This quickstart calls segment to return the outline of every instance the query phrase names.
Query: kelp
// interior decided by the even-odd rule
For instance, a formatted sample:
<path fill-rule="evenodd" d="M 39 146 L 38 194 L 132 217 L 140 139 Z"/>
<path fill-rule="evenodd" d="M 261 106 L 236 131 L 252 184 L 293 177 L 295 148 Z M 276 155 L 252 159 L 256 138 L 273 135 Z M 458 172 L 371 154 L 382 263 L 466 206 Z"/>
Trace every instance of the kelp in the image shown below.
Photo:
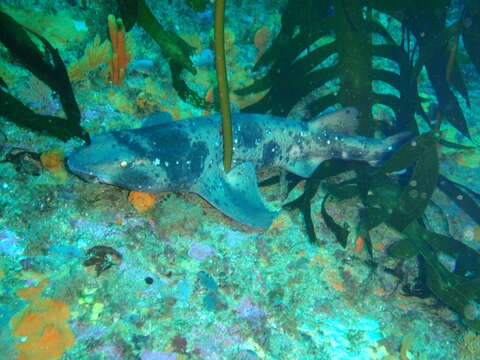
<path fill-rule="evenodd" d="M 356 197 L 362 199 L 362 206 L 358 228 L 358 235 L 370 240 L 368 234 L 371 229 L 383 223 L 395 229 L 403 238 L 392 244 L 387 251 L 389 255 L 400 260 L 418 256 L 425 261 L 425 285 L 437 298 L 460 314 L 467 326 L 480 331 L 480 319 L 472 315 L 472 307 L 478 306 L 477 302 L 480 298 L 480 254 L 475 250 L 449 236 L 436 233 L 425 228 L 420 221 L 438 183 L 445 187 L 447 183 L 445 178 L 438 175 L 438 159 L 436 155 L 438 140 L 436 131 L 419 136 L 399 149 L 397 153 L 381 167 L 364 173 L 364 181 L 355 178 L 336 184 L 330 184 L 325 187 L 327 194 L 322 203 L 322 213 L 325 223 L 333 233 L 342 247 L 346 247 L 346 241 L 349 231 L 335 222 L 325 209 L 325 202 L 331 199 L 344 200 Z M 479 208 L 475 201 L 464 191 L 460 192 L 459 186 L 451 189 L 451 197 L 478 221 Z M 386 173 L 414 165 L 414 169 L 409 183 L 403 186 Z M 453 270 L 447 269 L 439 259 L 439 254 L 446 254 L 454 260 L 455 266 Z M 362 182 L 368 184 L 368 192 L 366 198 L 362 198 Z"/>
<path fill-rule="evenodd" d="M 403 258 L 417 255 L 422 256 L 426 263 L 426 284 L 429 290 L 444 303 L 461 315 L 465 324 L 475 330 L 480 330 L 480 319 L 476 312 L 469 309 L 477 307 L 480 299 L 480 280 L 478 276 L 480 269 L 480 254 L 456 240 L 427 230 L 417 222 L 413 222 L 404 230 L 405 240 L 401 240 L 404 249 L 395 243 L 395 252 L 389 249 L 389 254 L 393 256 Z M 458 266 L 452 271 L 446 268 L 440 261 L 437 254 L 439 252 L 447 254 L 455 260 L 455 264 L 467 264 L 463 269 Z M 464 261 L 467 256 L 472 261 Z M 410 243 L 408 247 L 405 242 Z"/>
<path fill-rule="evenodd" d="M 194 91 L 190 89 L 180 74 L 184 68 L 193 74 L 197 74 L 192 62 L 191 57 L 194 53 L 194 48 L 174 32 L 165 30 L 157 20 L 144 0 L 117 0 L 122 18 L 127 32 L 136 24 L 142 27 L 159 46 L 162 52 L 168 60 L 171 72 L 173 85 L 178 94 L 184 101 L 201 108 L 209 109 L 212 105 L 208 103 Z"/>
<path fill-rule="evenodd" d="M 335 235 L 337 239 L 341 246 L 345 248 L 347 244 L 347 240 L 349 232 L 341 226 L 339 226 L 327 212 L 325 206 L 325 205 L 329 198 L 329 195 L 326 195 L 322 201 L 321 208 L 321 212 L 324 222 Z M 313 221 L 310 225 L 311 229 L 308 231 L 308 224 L 307 227 L 307 232 L 312 232 L 313 231 Z"/>
<path fill-rule="evenodd" d="M 195 12 L 201 12 L 205 11 L 207 3 L 206 0 L 186 0 L 187 5 L 192 8 Z"/>
<path fill-rule="evenodd" d="M 307 180 L 304 193 L 300 197 L 284 206 L 287 210 L 296 208 L 300 209 L 305 218 L 310 211 L 310 205 L 311 199 L 315 194 L 319 183 L 326 178 L 337 175 L 348 169 L 355 169 L 357 174 L 356 178 L 336 184 L 330 184 L 325 187 L 327 194 L 332 196 L 338 200 L 345 200 L 357 196 L 361 199 L 363 206 L 360 226 L 365 234 L 373 228 L 384 222 L 388 222 L 400 231 L 409 224 L 422 216 L 436 186 L 436 180 L 438 176 L 437 138 L 435 131 L 419 136 L 404 145 L 387 161 L 378 169 L 370 169 L 358 162 L 344 162 L 340 160 L 329 160 L 321 164 L 314 173 L 311 178 Z M 386 176 L 386 173 L 400 170 L 413 165 L 413 173 L 408 184 L 403 187 Z M 322 202 L 322 214 L 327 225 L 335 233 L 340 244 L 344 247 L 346 246 L 346 237 L 344 232 L 338 229 L 338 225 L 332 225 L 333 220 L 327 215 Z M 377 210 L 384 207 L 386 203 L 391 204 L 396 203 L 395 207 L 388 208 L 386 212 Z M 316 239 L 315 232 L 307 229 L 310 240 Z M 328 165 L 334 161 L 339 165 L 332 167 Z M 325 172 L 325 167 L 334 171 Z"/>
<path fill-rule="evenodd" d="M 362 115 L 359 131 L 360 135 L 370 135 L 374 127 L 371 111 L 373 104 L 382 104 L 393 110 L 396 120 L 389 133 L 406 130 L 419 134 L 414 117 L 416 112 L 429 121 L 421 105 L 421 99 L 418 93 L 417 84 L 421 70 L 425 68 L 439 100 L 439 108 L 444 117 L 466 137 L 470 136 L 463 113 L 452 90 L 452 86 L 469 102 L 468 90 L 457 64 L 452 64 L 450 80 L 446 78 L 447 64 L 452 51 L 450 41 L 460 34 L 468 38 L 471 51 L 467 51 L 473 62 L 478 61 L 480 43 L 473 30 L 478 27 L 479 19 L 478 5 L 471 1 L 460 19 L 452 25 L 446 27 L 446 15 L 450 0 L 429 0 L 420 4 L 415 0 L 385 2 L 380 0 L 360 1 L 344 1 L 332 0 L 319 2 L 310 0 L 303 0 L 300 5 L 298 1 L 289 1 L 285 9 L 280 32 L 255 66 L 254 70 L 268 66 L 268 73 L 248 87 L 236 91 L 241 95 L 268 90 L 263 99 L 241 110 L 247 112 L 270 112 L 284 117 L 306 95 L 328 83 L 335 82 L 339 84 L 306 105 L 312 116 L 337 103 L 357 105 Z M 405 29 L 401 44 L 396 43 L 386 28 L 371 14 L 375 11 L 385 13 L 401 22 Z M 376 93 L 371 89 L 374 81 L 385 82 L 398 91 L 399 95 Z M 375 57 L 388 59 L 397 65 L 399 71 L 376 68 L 371 60 Z M 326 58 L 339 58 L 336 62 L 322 63 Z M 383 40 L 374 44 L 371 37 L 375 35 Z M 410 47 L 412 40 L 416 45 Z"/>
<path fill-rule="evenodd" d="M 224 169 L 227 173 L 231 169 L 233 153 L 233 133 L 230 102 L 228 81 L 227 76 L 225 50 L 224 30 L 225 0 L 216 0 L 215 3 L 214 30 L 214 41 L 216 74 L 222 124 L 223 161 Z"/>
<path fill-rule="evenodd" d="M 447 195 L 450 199 L 453 202 L 468 215 L 470 216 L 470 218 L 478 224 L 480 224 L 480 207 L 475 199 L 471 191 L 452 181 L 440 174 L 438 185 L 439 189 Z"/>
<path fill-rule="evenodd" d="M 16 60 L 58 95 L 67 119 L 51 116 L 43 116 L 35 113 L 11 95 L 2 90 L 0 95 L 1 103 L 0 112 L 6 119 L 15 123 L 20 126 L 26 127 L 36 131 L 41 130 L 64 141 L 74 137 L 78 137 L 88 142 L 89 138 L 88 134 L 80 125 L 80 111 L 74 96 L 71 84 L 67 74 L 67 70 L 57 50 L 44 38 L 40 35 L 28 30 L 18 23 L 9 15 L 0 10 L 0 40 Z M 43 53 L 32 40 L 29 34 L 41 41 L 45 49 Z"/>
<path fill-rule="evenodd" d="M 267 68 L 266 74 L 248 87 L 236 92 L 244 94 L 266 90 L 266 94 L 261 100 L 241 110 L 247 112 L 269 112 L 284 117 L 309 94 L 307 106 L 311 117 L 337 104 L 358 106 L 361 114 L 359 134 L 369 136 L 380 127 L 371 114 L 374 104 L 381 104 L 391 109 L 395 115 L 394 122 L 384 129 L 386 135 L 406 130 L 416 136 L 400 148 L 380 168 L 372 168 L 359 162 L 332 160 L 324 161 L 306 181 L 303 194 L 283 207 L 288 210 L 298 209 L 302 213 L 310 242 L 316 242 L 315 225 L 311 216 L 311 202 L 321 184 L 326 194 L 321 205 L 321 213 L 324 221 L 342 247 L 346 247 L 350 230 L 337 222 L 327 211 L 327 202 L 359 198 L 361 203 L 356 233 L 365 239 L 370 256 L 372 246 L 368 231 L 383 223 L 396 230 L 403 238 L 390 246 L 388 253 L 399 260 L 418 256 L 423 275 L 419 281 L 441 301 L 461 314 L 466 324 L 480 331 L 480 319 L 472 314 L 471 308 L 479 305 L 480 291 L 464 289 L 480 284 L 480 257 L 477 251 L 448 236 L 429 231 L 421 220 L 436 188 L 442 190 L 478 223 L 479 206 L 467 190 L 443 177 L 439 171 L 438 147 L 443 146 L 461 148 L 465 146 L 445 141 L 438 130 L 439 120 L 444 118 L 465 136 L 470 136 L 463 114 L 452 88 L 469 102 L 468 89 L 458 67 L 453 61 L 459 36 L 470 38 L 468 54 L 475 63 L 480 55 L 478 39 L 473 31 L 479 24 L 478 3 L 468 2 L 460 18 L 450 26 L 445 25 L 449 0 L 430 0 L 420 3 L 414 0 L 380 1 L 333 0 L 318 2 L 311 0 L 289 1 L 283 14 L 281 30 L 253 69 Z M 418 77 L 425 68 L 438 98 L 439 104 L 436 115 L 426 114 L 421 105 L 422 100 L 417 89 Z M 390 33 L 376 18 L 377 13 L 384 13 L 400 21 L 403 27 L 402 42 L 396 42 Z M 397 94 L 375 93 L 372 86 L 373 81 L 382 81 L 397 90 Z M 326 179 L 353 170 L 356 176 L 340 183 L 324 184 Z M 397 66 L 397 71 L 375 67 L 374 56 L 386 59 Z M 431 127 L 430 131 L 420 135 L 415 118 L 416 113 L 424 118 Z M 443 253 L 453 257 L 456 265 L 454 270 L 447 269 L 438 258 Z M 326 84 L 335 84 L 330 91 L 324 90 L 315 98 L 311 94 Z M 295 177 L 288 188 L 302 179 Z M 373 43 L 372 36 L 382 39 Z M 337 61 L 324 61 L 335 57 Z"/>
<path fill-rule="evenodd" d="M 420 107 L 416 76 L 412 74 L 413 68 L 410 64 L 410 55 L 397 45 L 387 30 L 368 11 L 365 17 L 362 2 L 344 1 L 313 1 L 305 0 L 300 7 L 298 2 L 290 1 L 282 18 L 282 27 L 278 35 L 255 66 L 254 70 L 268 66 L 268 73 L 249 86 L 236 91 L 241 95 L 268 89 L 265 96 L 259 101 L 243 109 L 246 112 L 268 112 L 285 117 L 297 103 L 314 90 L 333 82 L 339 83 L 306 105 L 311 117 L 338 103 L 356 105 L 362 114 L 358 133 L 370 137 L 375 129 L 372 114 L 372 107 L 378 103 L 392 108 L 398 120 L 390 132 L 409 130 L 415 134 L 419 133 L 414 118 L 415 111 Z M 374 93 L 372 84 L 375 81 L 384 81 L 399 91 L 399 97 L 388 94 Z M 391 70 L 374 68 L 373 57 L 387 58 L 398 64 L 399 74 Z M 372 38 L 374 34 L 383 38 L 382 44 L 372 44 Z M 323 62 L 329 59 L 337 58 L 336 62 Z M 331 8 L 336 9 L 331 15 Z"/>
<path fill-rule="evenodd" d="M 419 57 L 416 69 L 425 66 L 429 78 L 436 93 L 442 114 L 446 116 L 449 122 L 466 137 L 470 136 L 463 113 L 456 97 L 451 89 L 451 83 L 457 90 L 465 89 L 462 75 L 455 63 L 452 77 L 449 82 L 446 75 L 450 51 L 449 42 L 458 30 L 463 32 L 464 17 L 461 18 L 455 26 L 447 27 L 446 22 L 447 13 L 451 0 L 428 0 L 420 2 L 415 0 L 397 1 L 368 0 L 368 5 L 400 21 L 410 33 L 414 36 L 419 53 Z M 471 59 L 478 59 L 480 55 L 468 53 Z M 466 91 L 460 91 L 467 101 L 468 97 Z"/>
<path fill-rule="evenodd" d="M 468 54 L 471 61 L 475 66 L 478 72 L 480 73 L 480 37 L 477 35 L 480 34 L 480 2 L 473 0 L 468 0 L 465 9 L 465 13 L 463 17 L 463 26 L 462 37 L 465 48 Z"/>
<path fill-rule="evenodd" d="M 426 196 L 420 196 L 410 209 L 413 215 L 398 214 L 405 206 L 404 195 L 411 190 L 406 191 L 407 187 L 402 187 L 392 178 L 376 170 L 369 174 L 370 189 L 366 200 L 363 204 L 364 208 L 360 212 L 360 220 L 358 226 L 359 236 L 369 239 L 368 232 L 375 227 L 383 223 L 396 230 L 403 238 L 389 246 L 387 253 L 391 256 L 400 260 L 404 260 L 413 257 L 422 257 L 425 268 L 424 284 L 439 300 L 459 313 L 467 326 L 480 331 L 480 319 L 472 315 L 472 307 L 478 306 L 477 302 L 480 298 L 480 254 L 475 250 L 449 236 L 436 233 L 425 228 L 420 221 L 424 208 L 429 200 Z M 350 180 L 337 184 L 330 184 L 327 188 L 327 195 L 322 202 L 322 213 L 326 224 L 335 235 L 340 244 L 345 248 L 348 231 L 337 224 L 333 220 L 325 211 L 325 202 L 330 198 L 335 198 L 343 200 L 357 196 L 360 197 L 361 191 L 354 180 Z M 418 188 L 431 189 L 431 180 L 426 172 L 420 170 L 424 167 L 429 168 L 429 164 L 418 162 L 423 159 L 423 155 L 415 160 L 419 172 L 416 180 Z M 448 255 L 453 260 L 455 265 L 454 269 L 447 269 L 439 259 L 440 254 Z M 433 163 L 432 157 L 426 157 Z"/>
<path fill-rule="evenodd" d="M 312 198 L 316 195 L 319 185 L 323 180 L 346 171 L 347 167 L 345 162 L 336 159 L 332 159 L 323 162 L 314 172 L 310 178 L 306 182 L 304 192 L 296 199 L 284 205 L 283 208 L 287 210 L 299 209 L 303 216 L 307 228 L 307 232 L 310 242 L 314 243 L 318 241 L 315 232 L 311 215 L 311 204 Z M 293 188 L 293 184 L 298 183 L 302 179 L 299 177 L 295 177 L 290 186 L 289 184 L 289 189 Z"/>
<path fill-rule="evenodd" d="M 82 128 L 75 125 L 67 121 L 63 118 L 54 116 L 37 114 L 27 106 L 7 92 L 0 88 L 0 115 L 15 123 L 19 126 L 24 127 L 39 132 L 44 132 L 61 140 L 66 141 L 77 136 L 87 141 L 88 137 L 82 137 L 84 133 Z"/>
<path fill-rule="evenodd" d="M 415 164 L 413 172 L 407 185 L 403 187 L 397 205 L 393 210 L 389 222 L 390 224 L 400 231 L 406 227 L 412 222 L 422 216 L 432 196 L 437 183 L 439 168 L 436 133 L 433 131 L 419 136 L 399 149 L 394 157 L 385 163 L 380 171 L 397 167 L 398 163 L 402 163 L 403 159 L 407 159 L 411 162 L 405 168 L 409 167 L 414 162 Z M 407 158 L 407 154 L 413 154 Z"/>

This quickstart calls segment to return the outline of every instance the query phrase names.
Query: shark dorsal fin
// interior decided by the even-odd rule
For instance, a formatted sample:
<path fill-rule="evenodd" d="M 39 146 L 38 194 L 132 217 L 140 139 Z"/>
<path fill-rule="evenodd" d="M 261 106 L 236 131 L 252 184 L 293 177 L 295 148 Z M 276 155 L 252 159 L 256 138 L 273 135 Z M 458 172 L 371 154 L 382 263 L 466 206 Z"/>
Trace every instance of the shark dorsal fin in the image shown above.
<path fill-rule="evenodd" d="M 358 127 L 358 121 L 357 117 L 359 113 L 355 107 L 345 107 L 345 108 L 332 112 L 331 112 L 309 121 L 308 124 L 309 129 L 315 132 L 326 130 L 334 132 L 341 133 L 352 136 L 356 135 L 356 131 Z"/>
<path fill-rule="evenodd" d="M 155 126 L 167 123 L 173 121 L 171 114 L 165 111 L 161 111 L 152 114 L 146 117 L 142 120 L 142 128 Z"/>

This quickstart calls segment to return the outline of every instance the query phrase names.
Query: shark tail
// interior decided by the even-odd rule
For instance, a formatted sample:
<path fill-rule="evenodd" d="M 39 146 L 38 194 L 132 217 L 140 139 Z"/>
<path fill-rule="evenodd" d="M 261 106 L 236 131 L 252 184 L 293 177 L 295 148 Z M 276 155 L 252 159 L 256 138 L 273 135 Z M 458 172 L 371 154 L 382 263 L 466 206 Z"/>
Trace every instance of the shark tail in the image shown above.
<path fill-rule="evenodd" d="M 413 133 L 406 131 L 408 132 L 403 132 L 387 137 L 383 141 L 385 148 L 380 157 L 374 160 L 368 162 L 371 166 L 378 167 L 386 160 L 399 148 L 407 142 L 413 137 Z"/>
<path fill-rule="evenodd" d="M 414 136 L 411 132 L 405 131 L 407 132 L 402 132 L 386 138 L 385 140 L 386 144 L 389 148 L 390 151 L 394 151 L 404 144 Z"/>

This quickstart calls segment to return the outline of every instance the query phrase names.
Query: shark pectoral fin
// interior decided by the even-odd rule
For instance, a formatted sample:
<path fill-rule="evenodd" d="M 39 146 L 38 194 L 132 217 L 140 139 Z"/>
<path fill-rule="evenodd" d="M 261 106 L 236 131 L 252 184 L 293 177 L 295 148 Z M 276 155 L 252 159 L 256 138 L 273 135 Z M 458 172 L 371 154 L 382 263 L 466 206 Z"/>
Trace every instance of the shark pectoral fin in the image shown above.
<path fill-rule="evenodd" d="M 299 159 L 292 163 L 285 166 L 285 169 L 297 175 L 305 178 L 309 178 L 320 164 L 326 159 L 315 157 L 317 158 L 311 159 Z"/>
<path fill-rule="evenodd" d="M 278 214 L 278 212 L 268 210 L 264 204 L 258 187 L 255 170 L 253 163 L 249 162 L 245 162 L 235 167 L 225 174 L 221 173 L 209 177 L 208 182 L 201 182 L 196 184 L 193 190 L 225 214 L 235 220 L 250 226 L 264 228 L 268 228 L 271 224 L 273 220 Z"/>

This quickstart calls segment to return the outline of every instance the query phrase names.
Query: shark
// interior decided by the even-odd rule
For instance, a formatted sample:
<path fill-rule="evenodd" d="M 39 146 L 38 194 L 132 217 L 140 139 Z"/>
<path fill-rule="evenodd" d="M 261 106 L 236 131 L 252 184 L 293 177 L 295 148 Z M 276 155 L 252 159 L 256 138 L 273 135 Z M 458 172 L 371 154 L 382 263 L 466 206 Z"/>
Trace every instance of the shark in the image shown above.
<path fill-rule="evenodd" d="M 224 172 L 221 130 L 221 116 L 217 114 L 178 120 L 174 120 L 165 113 L 156 113 L 146 118 L 140 128 L 115 131 L 93 136 L 90 144 L 76 149 L 66 157 L 66 165 L 70 172 L 88 182 L 108 184 L 140 192 L 157 193 L 170 191 L 196 193 L 227 216 L 243 224 L 258 228 L 268 228 L 279 211 L 269 208 L 262 197 L 257 182 L 256 171 L 277 166 L 305 178 L 309 178 L 322 161 L 333 158 L 366 161 L 373 165 L 378 165 L 411 136 L 408 132 L 381 139 L 358 136 L 355 132 L 358 126 L 358 110 L 353 107 L 346 107 L 307 121 L 296 120 L 267 114 L 240 113 L 232 115 L 233 145 L 232 168 Z"/>

